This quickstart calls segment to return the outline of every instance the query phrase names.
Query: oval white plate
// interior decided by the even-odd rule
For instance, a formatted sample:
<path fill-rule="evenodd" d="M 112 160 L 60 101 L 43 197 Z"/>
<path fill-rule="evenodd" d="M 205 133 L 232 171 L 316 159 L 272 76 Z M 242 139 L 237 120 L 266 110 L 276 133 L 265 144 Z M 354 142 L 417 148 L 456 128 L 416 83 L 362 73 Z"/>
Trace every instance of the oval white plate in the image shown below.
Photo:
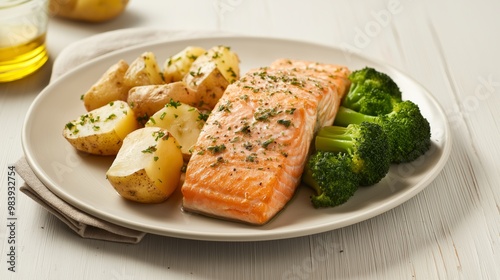
<path fill-rule="evenodd" d="M 368 219 L 398 206 L 424 189 L 439 173 L 447 161 L 451 148 L 450 130 L 444 112 L 431 94 L 415 81 L 392 67 L 352 53 L 347 53 L 339 49 L 308 43 L 278 39 L 247 37 L 211 37 L 195 39 L 167 41 L 120 50 L 84 64 L 65 75 L 44 89 L 30 107 L 23 129 L 22 141 L 25 154 L 36 175 L 57 195 L 74 206 L 92 215 L 123 226 L 154 234 L 191 239 L 221 241 L 250 241 L 281 239 L 313 234 L 340 228 Z M 432 126 L 432 148 L 428 153 L 414 162 L 392 167 L 386 178 L 375 186 L 362 188 L 344 205 L 330 209 L 315 210 L 308 201 L 311 191 L 307 188 L 300 188 L 296 195 L 284 210 L 266 225 L 258 227 L 181 212 L 181 196 L 179 192 L 162 204 L 146 205 L 129 202 L 119 196 L 105 178 L 105 173 L 113 158 L 84 155 L 75 151 L 62 136 L 62 129 L 67 122 L 76 118 L 85 112 L 80 96 L 102 75 L 108 67 L 120 59 L 131 62 L 144 51 L 151 51 L 156 54 L 158 62 L 162 64 L 168 56 L 176 53 L 188 45 L 197 45 L 207 48 L 217 45 L 229 46 L 240 55 L 242 72 L 254 67 L 266 66 L 278 58 L 292 58 L 347 65 L 352 70 L 370 66 L 389 74 L 402 89 L 404 98 L 416 102 Z"/>

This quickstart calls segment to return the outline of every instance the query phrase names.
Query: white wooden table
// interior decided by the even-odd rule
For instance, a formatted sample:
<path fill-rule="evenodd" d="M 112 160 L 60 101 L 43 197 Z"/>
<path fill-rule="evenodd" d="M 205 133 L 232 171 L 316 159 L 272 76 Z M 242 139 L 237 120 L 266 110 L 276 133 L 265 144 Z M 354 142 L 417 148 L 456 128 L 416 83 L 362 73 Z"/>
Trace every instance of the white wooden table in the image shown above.
<path fill-rule="evenodd" d="M 48 46 L 52 60 L 37 73 L 20 81 L 0 85 L 0 133 L 1 137 L 0 178 L 0 279 L 417 279 L 500 279 L 500 166 L 498 162 L 500 133 L 500 70 L 499 1 L 429 1 L 380 0 L 374 1 L 206 0 L 174 1 L 132 0 L 125 14 L 113 21 L 101 24 L 84 24 L 52 18 L 49 27 Z M 93 34 L 127 27 L 161 27 L 174 30 L 193 30 L 226 31 L 243 34 L 291 38 L 337 46 L 381 60 L 402 70 L 424 85 L 444 107 L 452 129 L 453 149 L 448 162 L 438 177 L 422 192 L 401 206 L 369 220 L 344 228 L 311 236 L 273 241 L 232 243 L 185 240 L 148 234 L 137 246 L 79 238 L 62 223 L 22 193 L 17 194 L 18 219 L 16 228 L 17 262 L 15 273 L 8 271 L 9 235 L 7 216 L 7 168 L 22 156 L 21 129 L 26 112 L 32 101 L 48 82 L 52 62 L 66 45 Z"/>

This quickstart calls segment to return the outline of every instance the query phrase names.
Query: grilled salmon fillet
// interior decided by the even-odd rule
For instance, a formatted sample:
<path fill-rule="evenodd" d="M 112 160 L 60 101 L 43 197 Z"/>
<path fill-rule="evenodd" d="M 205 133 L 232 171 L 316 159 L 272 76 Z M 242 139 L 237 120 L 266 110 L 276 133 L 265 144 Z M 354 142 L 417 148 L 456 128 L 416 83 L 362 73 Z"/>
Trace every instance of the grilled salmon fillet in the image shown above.
<path fill-rule="evenodd" d="M 318 119 L 321 124 L 326 125 L 331 125 L 333 122 L 344 94 L 348 91 L 350 85 L 350 81 L 348 78 L 350 71 L 347 67 L 339 65 L 321 63 L 302 60 L 278 59 L 271 64 L 270 68 L 279 69 L 286 71 L 293 71 L 293 72 L 312 77 L 325 80 L 331 84 L 329 85 L 334 87 L 338 94 L 331 96 L 334 100 L 330 105 L 323 105 L 322 102 L 326 102 L 327 98 L 321 99 L 318 109 Z"/>
<path fill-rule="evenodd" d="M 182 188 L 184 210 L 257 225 L 265 224 L 281 210 L 292 197 L 300 181 L 301 176 L 314 134 L 319 127 L 332 124 L 341 99 L 349 85 L 347 68 L 338 66 L 313 63 L 304 61 L 278 60 L 269 67 L 254 69 L 245 74 L 241 79 L 228 87 L 210 115 L 193 150 L 193 154 L 187 167 L 185 179 Z"/>

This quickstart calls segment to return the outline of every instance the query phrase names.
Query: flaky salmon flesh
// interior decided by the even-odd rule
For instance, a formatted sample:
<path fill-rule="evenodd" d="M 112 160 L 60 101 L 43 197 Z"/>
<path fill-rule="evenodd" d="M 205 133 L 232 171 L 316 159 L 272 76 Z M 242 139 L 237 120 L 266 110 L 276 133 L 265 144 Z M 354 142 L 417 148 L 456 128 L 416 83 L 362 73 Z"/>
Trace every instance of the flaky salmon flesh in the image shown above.
<path fill-rule="evenodd" d="M 199 137 L 186 171 L 185 180 L 181 189 L 183 196 L 183 209 L 201 214 L 258 225 L 265 224 L 277 214 L 291 199 L 300 183 L 301 177 L 315 132 L 321 127 L 332 124 L 342 98 L 349 86 L 349 71 L 346 67 L 298 60 L 281 59 L 273 62 L 270 66 L 251 70 L 238 81 L 229 86 L 211 113 Z"/>

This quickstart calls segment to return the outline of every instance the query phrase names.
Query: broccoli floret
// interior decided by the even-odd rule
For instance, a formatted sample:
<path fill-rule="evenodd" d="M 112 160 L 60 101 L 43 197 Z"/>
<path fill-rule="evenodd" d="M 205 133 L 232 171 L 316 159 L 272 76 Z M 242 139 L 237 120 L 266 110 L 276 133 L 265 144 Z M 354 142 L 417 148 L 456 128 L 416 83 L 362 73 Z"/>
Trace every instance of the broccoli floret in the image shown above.
<path fill-rule="evenodd" d="M 349 75 L 349 79 L 351 82 L 351 87 L 356 87 L 360 85 L 364 85 L 381 90 L 389 95 L 394 99 L 401 100 L 402 96 L 401 92 L 397 84 L 386 74 L 378 71 L 373 68 L 367 67 L 359 70 L 354 71 Z"/>
<path fill-rule="evenodd" d="M 364 114 L 376 116 L 386 114 L 391 112 L 395 103 L 401 102 L 401 99 L 396 98 L 377 88 L 372 87 L 369 85 L 363 84 L 358 85 L 351 85 L 349 92 L 345 96 L 342 102 L 342 106 L 352 109 L 356 111 Z"/>
<path fill-rule="evenodd" d="M 393 104 L 397 103 L 402 101 L 402 95 L 400 90 L 396 83 L 387 75 L 372 68 L 366 67 L 364 68 L 353 72 L 348 76 L 351 83 L 348 93 L 344 97 L 342 101 L 342 106 L 349 108 L 364 114 L 375 116 L 390 113 L 393 109 Z"/>
<path fill-rule="evenodd" d="M 312 204 L 316 207 L 333 207 L 344 203 L 353 195 L 359 186 L 372 185 L 379 182 L 388 172 L 390 164 L 389 144 L 387 137 L 379 125 L 367 122 L 363 122 L 359 124 L 352 124 L 346 127 L 334 126 L 329 126 L 321 128 L 315 138 L 315 152 L 308 160 L 302 178 L 303 182 L 315 190 L 316 195 L 311 196 Z"/>
<path fill-rule="evenodd" d="M 353 168 L 354 172 L 360 175 L 359 185 L 366 186 L 375 184 L 385 177 L 388 172 L 390 165 L 390 155 L 388 138 L 380 126 L 374 123 L 364 122 L 359 124 L 351 124 L 346 127 L 336 126 L 328 126 L 320 129 L 315 139 L 315 149 L 321 151 L 327 151 L 348 154 L 352 159 Z"/>
<path fill-rule="evenodd" d="M 309 159 L 302 177 L 303 182 L 312 188 L 316 192 L 311 197 L 311 201 L 314 207 L 318 208 L 323 207 L 332 207 L 340 205 L 346 202 L 349 198 L 353 196 L 359 185 L 359 175 L 352 170 L 353 166 L 352 159 L 348 154 L 322 151 L 316 151 Z"/>
<path fill-rule="evenodd" d="M 381 126 L 388 138 L 392 163 L 398 163 L 409 162 L 414 160 L 425 153 L 430 148 L 431 140 L 431 133 L 429 123 L 421 113 L 418 105 L 410 101 L 404 101 L 394 104 L 393 111 L 387 114 L 379 116 L 372 116 L 360 113 L 346 107 L 340 106 L 335 119 L 335 125 L 343 126 L 347 126 L 351 124 L 359 124 L 363 122 L 368 122 L 375 123 Z"/>

